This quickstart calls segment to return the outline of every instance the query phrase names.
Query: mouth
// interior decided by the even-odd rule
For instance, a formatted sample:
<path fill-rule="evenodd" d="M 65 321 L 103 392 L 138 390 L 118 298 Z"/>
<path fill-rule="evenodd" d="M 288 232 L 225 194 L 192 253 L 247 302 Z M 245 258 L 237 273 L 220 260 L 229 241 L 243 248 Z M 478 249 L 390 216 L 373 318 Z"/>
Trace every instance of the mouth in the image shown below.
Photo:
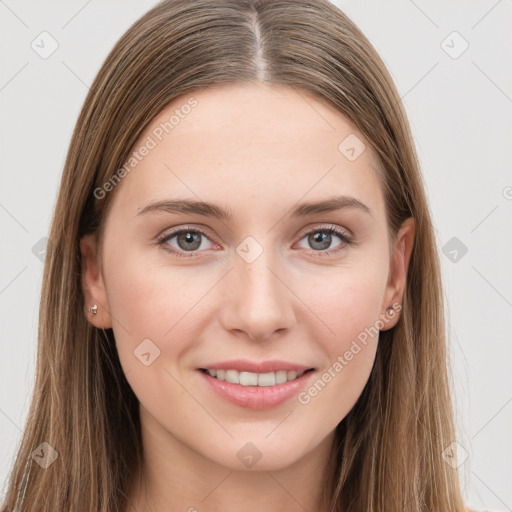
<path fill-rule="evenodd" d="M 212 369 L 200 368 L 199 370 L 204 373 L 215 379 L 229 383 L 247 387 L 272 387 L 276 386 L 297 380 L 305 374 L 314 371 L 314 368 L 304 369 L 298 371 L 292 370 L 280 370 L 262 373 L 243 371 L 239 371 L 235 369 Z"/>
<path fill-rule="evenodd" d="M 209 367 L 196 369 L 200 379 L 215 396 L 219 397 L 233 405 L 246 409 L 257 411 L 274 408 L 289 401 L 305 388 L 315 372 L 315 368 L 278 361 L 259 363 L 239 360 L 213 364 Z"/>

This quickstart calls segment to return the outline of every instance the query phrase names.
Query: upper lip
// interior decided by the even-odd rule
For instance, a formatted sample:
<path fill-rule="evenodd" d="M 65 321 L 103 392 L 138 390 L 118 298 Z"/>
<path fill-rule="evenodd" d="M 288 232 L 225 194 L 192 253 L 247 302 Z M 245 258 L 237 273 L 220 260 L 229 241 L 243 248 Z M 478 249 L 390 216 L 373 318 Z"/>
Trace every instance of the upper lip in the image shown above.
<path fill-rule="evenodd" d="M 277 360 L 257 362 L 239 359 L 209 364 L 209 365 L 199 368 L 204 370 L 213 369 L 221 369 L 226 370 L 233 369 L 240 372 L 244 371 L 254 373 L 267 373 L 281 370 L 301 372 L 314 368 L 307 366 L 284 361 Z"/>

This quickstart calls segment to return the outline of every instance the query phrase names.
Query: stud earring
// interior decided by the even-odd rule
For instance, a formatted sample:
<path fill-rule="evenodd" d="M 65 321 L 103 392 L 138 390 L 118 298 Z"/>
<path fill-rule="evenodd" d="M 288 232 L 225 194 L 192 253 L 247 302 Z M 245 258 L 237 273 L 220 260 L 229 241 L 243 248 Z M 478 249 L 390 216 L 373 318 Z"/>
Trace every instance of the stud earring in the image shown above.
<path fill-rule="evenodd" d="M 89 308 L 88 307 L 88 311 L 92 312 L 94 316 L 95 315 L 97 314 L 98 307 L 95 303 L 95 305 Z"/>
<path fill-rule="evenodd" d="M 391 307 L 389 307 L 390 308 L 387 308 L 386 312 L 389 314 L 387 315 L 391 315 L 394 311 L 395 310 Z"/>

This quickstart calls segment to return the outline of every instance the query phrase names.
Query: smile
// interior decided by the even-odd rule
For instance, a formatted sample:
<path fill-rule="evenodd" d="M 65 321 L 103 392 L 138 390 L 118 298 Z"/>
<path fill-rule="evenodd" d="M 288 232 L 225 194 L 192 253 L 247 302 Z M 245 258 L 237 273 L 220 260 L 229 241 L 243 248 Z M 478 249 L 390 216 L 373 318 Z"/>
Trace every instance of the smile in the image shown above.
<path fill-rule="evenodd" d="M 238 384 L 242 386 L 254 386 L 265 387 L 274 386 L 295 380 L 300 377 L 306 372 L 311 370 L 292 371 L 282 370 L 264 373 L 257 373 L 244 371 L 240 371 L 233 369 L 223 370 L 225 369 L 202 369 L 201 371 L 208 373 L 209 376 L 232 384 Z"/>
<path fill-rule="evenodd" d="M 208 389 L 218 396 L 234 405 L 247 409 L 258 410 L 270 409 L 285 403 L 302 391 L 315 373 L 314 369 L 283 370 L 269 371 L 262 373 L 235 370 L 231 369 L 208 369 L 200 368 L 197 372 Z"/>

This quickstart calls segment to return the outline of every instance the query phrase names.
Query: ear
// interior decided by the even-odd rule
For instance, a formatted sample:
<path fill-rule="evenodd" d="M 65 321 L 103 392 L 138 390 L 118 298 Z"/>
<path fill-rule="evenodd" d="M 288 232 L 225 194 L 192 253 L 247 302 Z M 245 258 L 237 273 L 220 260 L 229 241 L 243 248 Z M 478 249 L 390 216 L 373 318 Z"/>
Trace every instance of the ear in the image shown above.
<path fill-rule="evenodd" d="M 414 218 L 410 217 L 403 222 L 397 234 L 395 246 L 392 255 L 388 280 L 385 291 L 381 314 L 386 320 L 383 330 L 390 329 L 395 326 L 398 321 L 406 285 L 407 272 L 414 242 L 415 228 Z M 393 308 L 393 312 L 387 310 Z"/>
<path fill-rule="evenodd" d="M 82 285 L 86 306 L 85 313 L 88 320 L 91 324 L 98 328 L 111 328 L 112 324 L 111 317 L 109 313 L 107 296 L 98 256 L 96 236 L 92 235 L 86 235 L 80 240 Z M 95 314 L 87 309 L 95 305 L 98 306 Z"/>

